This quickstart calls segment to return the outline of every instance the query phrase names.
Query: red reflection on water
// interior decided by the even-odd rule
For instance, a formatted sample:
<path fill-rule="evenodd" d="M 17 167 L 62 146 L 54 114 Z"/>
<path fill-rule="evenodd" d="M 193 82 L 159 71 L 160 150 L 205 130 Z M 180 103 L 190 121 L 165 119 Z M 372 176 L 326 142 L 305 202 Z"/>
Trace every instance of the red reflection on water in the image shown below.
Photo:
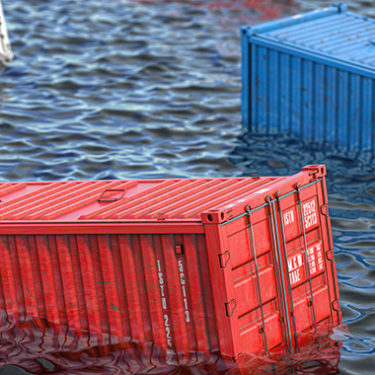
<path fill-rule="evenodd" d="M 219 10 L 229 10 L 240 13 L 250 9 L 256 11 L 258 15 L 257 19 L 262 20 L 280 18 L 284 16 L 285 14 L 290 13 L 290 9 L 297 6 L 293 0 L 233 0 L 211 1 L 183 0 L 161 0 L 165 3 L 181 3 L 189 5 L 192 8 L 196 8 L 221 11 Z M 144 4 L 155 5 L 155 1 L 151 0 L 132 0 L 132 1 Z"/>
<path fill-rule="evenodd" d="M 279 18 L 283 16 L 283 14 L 291 8 L 290 4 L 294 3 L 294 0 L 279 1 L 269 0 L 228 0 L 230 1 L 225 1 L 209 3 L 201 6 L 210 9 L 214 9 L 218 10 L 223 9 L 230 9 L 241 13 L 244 9 L 249 8 L 257 11 L 260 15 L 259 19 L 268 19 Z"/>
<path fill-rule="evenodd" d="M 340 358 L 340 343 L 335 341 L 326 335 L 320 337 L 309 334 L 305 347 L 299 349 L 299 353 L 285 357 L 282 353 L 273 352 L 271 356 L 258 356 L 247 354 L 240 357 L 235 364 L 232 360 L 225 360 L 214 353 L 209 355 L 205 353 L 190 353 L 183 357 L 177 358 L 172 354 L 165 353 L 154 346 L 143 347 L 134 343 L 99 345 L 95 336 L 80 334 L 65 330 L 61 327 L 50 327 L 47 322 L 30 321 L 23 323 L 12 324 L 4 318 L 1 325 L 0 334 L 0 364 L 5 365 L 14 365 L 20 367 L 31 374 L 139 374 L 181 374 L 188 375 L 209 374 L 226 375 L 295 374 L 336 374 Z"/>

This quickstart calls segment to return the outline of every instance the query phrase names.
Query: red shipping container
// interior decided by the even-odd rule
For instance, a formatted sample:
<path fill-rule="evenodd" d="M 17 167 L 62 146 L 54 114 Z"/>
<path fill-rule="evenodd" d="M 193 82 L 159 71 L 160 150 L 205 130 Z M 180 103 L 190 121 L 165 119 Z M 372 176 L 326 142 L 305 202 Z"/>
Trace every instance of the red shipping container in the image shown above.
<path fill-rule="evenodd" d="M 325 182 L 326 171 L 324 165 L 311 165 L 292 177 L 261 177 L 146 180 L 37 182 L 13 182 L 0 184 L 0 206 L 1 308 L 6 312 L 8 321 L 17 322 L 33 319 L 41 326 L 56 327 L 90 339 L 91 345 L 113 345 L 127 342 L 160 349 L 160 359 L 172 356 L 182 359 L 192 353 L 220 352 L 224 356 L 236 358 L 242 353 L 296 352 L 309 334 L 341 324 L 341 315 Z"/>

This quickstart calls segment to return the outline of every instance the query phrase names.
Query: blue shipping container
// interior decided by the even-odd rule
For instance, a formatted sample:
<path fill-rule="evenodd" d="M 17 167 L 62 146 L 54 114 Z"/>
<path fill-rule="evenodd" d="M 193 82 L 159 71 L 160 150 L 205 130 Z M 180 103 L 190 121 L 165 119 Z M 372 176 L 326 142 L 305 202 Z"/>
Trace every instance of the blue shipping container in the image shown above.
<path fill-rule="evenodd" d="M 344 4 L 336 4 L 331 7 L 273 22 L 266 23 L 253 27 L 242 27 L 242 116 L 245 129 L 255 133 L 289 133 L 305 140 L 329 142 L 350 151 L 365 150 L 374 153 L 375 143 L 375 20 L 348 12 Z"/>

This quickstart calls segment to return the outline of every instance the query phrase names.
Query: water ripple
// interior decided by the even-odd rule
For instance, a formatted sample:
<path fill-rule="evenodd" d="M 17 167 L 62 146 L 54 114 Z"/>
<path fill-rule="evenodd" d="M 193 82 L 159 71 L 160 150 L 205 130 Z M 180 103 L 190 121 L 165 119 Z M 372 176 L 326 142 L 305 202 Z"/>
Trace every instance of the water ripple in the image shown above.
<path fill-rule="evenodd" d="M 224 0 L 219 2 L 185 1 L 166 1 L 90 0 L 78 2 L 70 0 L 33 1 L 13 0 L 4 3 L 11 39 L 16 58 L 1 77 L 0 98 L 0 166 L 0 180 L 91 179 L 118 178 L 240 176 L 255 173 L 262 175 L 282 175 L 296 173 L 305 163 L 326 163 L 329 171 L 328 182 L 334 240 L 343 314 L 350 333 L 337 335 L 341 346 L 341 360 L 338 371 L 317 364 L 309 373 L 373 374 L 375 352 L 375 314 L 374 310 L 375 286 L 375 170 L 373 161 L 363 155 L 347 154 L 326 145 L 308 144 L 282 136 L 242 136 L 240 121 L 240 50 L 239 27 L 272 17 L 278 17 L 329 5 L 331 1 Z M 129 358 L 123 358 L 123 352 L 114 350 L 112 354 L 97 356 L 94 366 L 92 353 L 83 351 L 74 358 L 68 358 L 58 351 L 49 356 L 29 344 L 41 342 L 34 329 L 17 342 L 2 338 L 0 356 L 6 352 L 11 353 L 10 358 L 1 358 L 1 374 L 51 373 L 82 374 L 85 365 L 90 367 L 89 373 L 119 373 L 129 368 Z M 375 17 L 372 1 L 346 1 L 354 11 Z M 166 368 L 159 365 L 152 369 L 153 373 L 176 373 L 176 367 Z"/>

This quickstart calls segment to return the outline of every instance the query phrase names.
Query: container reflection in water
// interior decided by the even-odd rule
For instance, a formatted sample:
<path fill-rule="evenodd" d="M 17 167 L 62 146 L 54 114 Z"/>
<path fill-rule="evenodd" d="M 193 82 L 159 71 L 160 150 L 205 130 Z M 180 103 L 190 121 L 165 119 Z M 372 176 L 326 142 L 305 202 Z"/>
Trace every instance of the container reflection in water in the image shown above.
<path fill-rule="evenodd" d="M 17 368 L 21 368 L 28 374 L 90 374 L 94 373 L 103 374 L 162 374 L 207 375 L 211 374 L 224 375 L 252 375 L 271 374 L 275 375 L 300 374 L 336 374 L 340 358 L 340 342 L 332 339 L 328 334 L 316 336 L 311 335 L 309 344 L 301 348 L 298 354 L 286 357 L 281 354 L 277 360 L 262 356 L 243 355 L 238 363 L 225 359 L 214 353 L 200 359 L 192 353 L 193 360 L 189 363 L 181 363 L 176 360 L 165 361 L 164 357 L 159 357 L 160 349 L 155 346 L 143 347 L 134 343 L 100 346 L 92 344 L 90 336 L 81 336 L 79 340 L 75 333 L 52 326 L 45 322 L 42 329 L 39 322 L 32 320 L 18 324 L 11 324 L 4 313 L 1 320 L 0 341 L 1 348 L 0 359 L 2 365 L 8 365 L 9 372 L 4 369 L 4 374 L 11 374 Z"/>

